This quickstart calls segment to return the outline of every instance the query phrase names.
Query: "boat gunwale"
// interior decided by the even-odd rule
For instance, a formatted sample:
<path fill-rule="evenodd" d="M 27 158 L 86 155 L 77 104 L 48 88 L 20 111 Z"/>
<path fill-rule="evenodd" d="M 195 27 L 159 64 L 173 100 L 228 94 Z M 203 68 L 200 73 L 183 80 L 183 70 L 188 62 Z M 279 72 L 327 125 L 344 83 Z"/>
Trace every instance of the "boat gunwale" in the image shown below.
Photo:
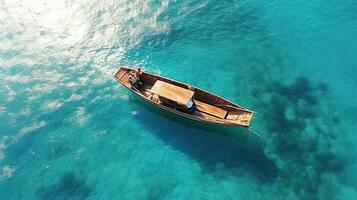
<path fill-rule="evenodd" d="M 175 82 L 189 86 L 194 87 L 196 89 L 198 89 L 211 95 L 221 98 L 221 99 L 226 101 L 230 103 L 239 108 L 252 113 L 256 113 L 257 112 L 248 109 L 240 105 L 222 97 L 213 93 L 214 92 L 207 91 L 201 88 L 194 86 L 191 85 L 186 83 L 175 80 L 170 78 L 164 77 L 150 73 L 146 72 L 142 72 L 144 73 L 153 76 L 159 77 Z M 125 69 L 132 70 L 134 69 L 123 67 L 122 67 L 118 69 L 114 75 L 122 68 Z"/>

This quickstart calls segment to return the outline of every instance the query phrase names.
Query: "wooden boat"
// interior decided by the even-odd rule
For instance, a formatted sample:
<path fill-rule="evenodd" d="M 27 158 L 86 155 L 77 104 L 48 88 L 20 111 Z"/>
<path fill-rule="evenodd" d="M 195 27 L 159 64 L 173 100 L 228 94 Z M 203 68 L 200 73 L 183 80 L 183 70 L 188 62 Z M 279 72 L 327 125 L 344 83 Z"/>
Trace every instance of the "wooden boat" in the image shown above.
<path fill-rule="evenodd" d="M 131 82 L 131 80 L 134 76 L 135 70 L 122 67 L 114 74 L 114 79 L 115 79 L 130 90 L 147 101 L 163 109 L 168 111 L 190 119 L 208 123 L 223 125 L 248 127 L 253 116 L 253 112 L 245 108 L 213 94 L 196 87 L 157 75 L 144 72 L 141 73 L 140 79 L 141 85 L 135 87 Z"/>

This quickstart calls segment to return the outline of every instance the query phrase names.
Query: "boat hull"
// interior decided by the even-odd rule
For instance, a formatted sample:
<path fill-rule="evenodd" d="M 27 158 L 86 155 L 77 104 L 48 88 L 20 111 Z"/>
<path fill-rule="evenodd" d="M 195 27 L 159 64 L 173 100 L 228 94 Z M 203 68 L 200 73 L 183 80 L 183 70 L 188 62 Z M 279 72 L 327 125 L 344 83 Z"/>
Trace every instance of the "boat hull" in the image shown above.
<path fill-rule="evenodd" d="M 130 99 L 138 105 L 143 107 L 150 113 L 158 116 L 173 122 L 173 123 L 177 123 L 188 128 L 192 128 L 219 135 L 237 138 L 241 138 L 245 136 L 249 133 L 248 129 L 246 127 L 234 126 L 228 126 L 220 124 L 204 122 L 196 120 L 193 120 L 189 118 L 178 115 L 167 110 L 159 107 L 155 104 L 153 104 L 145 99 L 141 98 L 136 94 L 131 94 L 132 98 Z"/>

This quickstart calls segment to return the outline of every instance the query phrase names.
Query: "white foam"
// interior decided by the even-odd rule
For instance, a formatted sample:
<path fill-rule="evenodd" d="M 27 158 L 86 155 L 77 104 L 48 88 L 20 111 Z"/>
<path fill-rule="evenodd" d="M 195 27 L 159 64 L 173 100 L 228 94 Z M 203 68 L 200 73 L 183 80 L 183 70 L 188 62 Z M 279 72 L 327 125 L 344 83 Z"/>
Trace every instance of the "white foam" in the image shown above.
<path fill-rule="evenodd" d="M 42 109 L 46 111 L 53 111 L 57 109 L 63 105 L 63 103 L 59 100 L 52 100 L 54 101 L 49 101 L 45 102 L 42 106 Z"/>
<path fill-rule="evenodd" d="M 25 84 L 30 82 L 31 81 L 31 77 L 27 75 L 8 75 L 8 73 L 5 77 L 5 75 L 0 75 L 0 80 L 2 80 L 4 82 L 10 82 L 10 83 L 12 82 Z"/>
<path fill-rule="evenodd" d="M 55 84 L 50 84 L 46 83 L 44 84 L 40 83 L 42 84 L 37 84 L 31 88 L 29 88 L 26 90 L 30 93 L 34 93 L 41 94 L 50 93 L 57 89 L 60 86 Z"/>
<path fill-rule="evenodd" d="M 5 85 L 4 87 L 7 91 L 7 101 L 13 101 L 14 100 L 16 95 L 15 91 L 11 89 L 8 85 Z"/>
<path fill-rule="evenodd" d="M 201 3 L 203 4 L 200 4 L 196 6 L 192 7 L 188 6 L 183 6 L 180 10 L 179 12 L 181 13 L 180 16 L 180 18 L 183 18 L 192 13 L 196 11 L 206 7 L 209 4 L 205 3 Z"/>
<path fill-rule="evenodd" d="M 4 136 L 0 138 L 0 161 L 4 159 L 5 158 L 6 142 L 8 139 L 8 137 L 6 136 Z"/>
<path fill-rule="evenodd" d="M 24 116 L 28 116 L 29 115 L 32 113 L 30 108 L 26 108 L 26 109 L 21 110 L 19 114 Z"/>
<path fill-rule="evenodd" d="M 74 119 L 75 119 L 76 122 L 82 125 L 83 124 L 88 120 L 89 116 L 88 113 L 87 115 L 84 107 L 78 107 L 76 110 Z"/>
<path fill-rule="evenodd" d="M 137 115 L 139 112 L 135 110 L 134 110 L 132 111 L 131 112 L 132 115 Z"/>
<path fill-rule="evenodd" d="M 100 130 L 102 131 L 97 131 L 94 133 L 94 137 L 97 139 L 102 136 L 106 135 L 107 131 L 105 130 Z"/>
<path fill-rule="evenodd" d="M 6 178 L 11 178 L 14 171 L 15 173 L 16 169 L 11 167 L 12 166 L 7 165 L 3 167 L 2 170 L 2 174 L 0 176 L 0 180 L 2 180 Z"/>
<path fill-rule="evenodd" d="M 68 88 L 72 88 L 78 85 L 79 84 L 74 83 L 76 82 L 70 81 L 72 82 L 65 83 L 65 86 Z"/>
<path fill-rule="evenodd" d="M 120 99 L 126 101 L 130 100 L 129 99 L 129 96 L 126 94 L 121 94 L 120 92 L 119 97 Z"/>
<path fill-rule="evenodd" d="M 0 106 L 0 114 L 1 114 L 5 113 L 6 109 L 4 106 Z"/>
<path fill-rule="evenodd" d="M 108 94 L 109 95 L 104 95 L 98 96 L 91 100 L 91 103 L 97 102 L 99 100 L 107 99 L 111 99 L 112 97 L 112 96 Z"/>
<path fill-rule="evenodd" d="M 70 98 L 66 100 L 71 101 L 76 101 L 80 100 L 84 98 L 84 95 L 77 94 L 73 94 L 69 97 Z"/>
<path fill-rule="evenodd" d="M 39 121 L 41 122 L 36 122 L 29 126 L 22 128 L 17 134 L 13 136 L 13 142 L 17 142 L 19 140 L 27 134 L 40 128 L 41 128 L 46 125 L 46 122 L 44 121 Z"/>

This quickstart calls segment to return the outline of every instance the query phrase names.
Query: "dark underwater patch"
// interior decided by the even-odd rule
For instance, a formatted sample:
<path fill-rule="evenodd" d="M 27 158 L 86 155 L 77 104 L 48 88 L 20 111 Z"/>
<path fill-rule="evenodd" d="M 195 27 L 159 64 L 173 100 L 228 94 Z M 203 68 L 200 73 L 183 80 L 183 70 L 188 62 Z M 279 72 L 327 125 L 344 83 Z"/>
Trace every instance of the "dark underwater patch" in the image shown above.
<path fill-rule="evenodd" d="M 58 182 L 53 185 L 49 186 L 42 186 L 38 188 L 36 192 L 37 196 L 41 199 L 59 199 L 57 200 L 64 199 L 85 199 L 90 196 L 92 190 L 83 179 L 77 178 L 75 174 L 72 172 L 66 172 L 61 178 Z"/>
<path fill-rule="evenodd" d="M 258 100 L 262 99 L 265 94 L 270 96 L 269 101 L 264 102 L 257 102 L 259 109 L 262 113 L 262 117 L 266 122 L 267 136 L 269 139 L 267 147 L 268 151 L 267 156 L 273 158 L 278 162 L 283 163 L 279 168 L 279 174 L 280 180 L 278 183 L 284 185 L 285 189 L 294 191 L 296 195 L 304 199 L 317 199 L 318 192 L 324 191 L 328 189 L 322 187 L 322 176 L 327 173 L 338 173 L 344 170 L 346 160 L 331 150 L 331 143 L 335 137 L 335 132 L 339 129 L 337 121 L 332 121 L 338 117 L 331 113 L 325 113 L 319 109 L 320 103 L 326 100 L 328 91 L 328 85 L 324 83 L 313 83 L 306 77 L 300 77 L 290 84 L 284 84 L 280 82 L 272 81 L 264 87 L 253 89 L 250 94 Z M 329 130 L 323 130 L 321 127 L 321 122 L 328 127 L 333 124 Z M 329 198 L 334 199 L 336 192 L 329 189 L 330 194 Z M 293 117 L 287 116 L 287 110 L 293 114 Z"/>

